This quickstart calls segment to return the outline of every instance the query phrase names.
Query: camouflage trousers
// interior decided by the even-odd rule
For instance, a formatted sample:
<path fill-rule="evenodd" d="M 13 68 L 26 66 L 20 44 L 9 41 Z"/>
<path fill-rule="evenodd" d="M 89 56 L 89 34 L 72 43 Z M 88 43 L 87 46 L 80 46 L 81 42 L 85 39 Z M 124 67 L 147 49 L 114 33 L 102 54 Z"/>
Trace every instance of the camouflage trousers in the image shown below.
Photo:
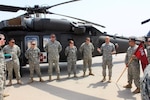
<path fill-rule="evenodd" d="M 36 62 L 29 62 L 29 64 L 30 68 L 29 66 L 30 73 L 30 77 L 33 78 L 34 74 L 34 70 L 35 70 L 37 75 L 39 76 L 37 77 L 41 77 L 41 73 L 39 63 L 38 62 L 34 63 Z"/>
<path fill-rule="evenodd" d="M 73 69 L 74 74 L 76 74 L 76 61 L 72 60 L 68 60 L 67 63 L 68 68 L 67 66 L 68 72 L 69 75 L 71 72 L 72 67 Z"/>
<path fill-rule="evenodd" d="M 60 72 L 59 63 L 59 59 L 55 60 L 57 59 L 49 59 L 48 64 L 49 62 L 48 72 L 49 76 L 51 76 L 53 72 L 53 64 L 54 64 L 57 74 L 61 73 Z"/>
<path fill-rule="evenodd" d="M 86 72 L 88 66 L 89 70 L 90 71 L 91 71 L 92 61 L 92 57 L 90 58 L 83 58 L 83 72 Z"/>
<path fill-rule="evenodd" d="M 110 60 L 103 60 L 102 65 L 102 70 L 103 68 L 102 73 L 105 78 L 106 76 L 106 66 L 108 66 L 108 73 L 109 71 L 108 76 L 111 77 L 112 75 L 112 68 L 113 64 L 112 63 L 112 59 L 108 59 Z"/>
<path fill-rule="evenodd" d="M 4 88 L 4 74 L 0 74 L 0 100 L 3 100 L 3 96 Z"/>
<path fill-rule="evenodd" d="M 15 73 L 15 75 L 17 80 L 20 80 L 21 76 L 20 75 L 20 66 L 19 61 L 8 61 L 6 64 L 6 68 L 8 72 L 8 79 L 11 80 L 12 80 L 13 76 L 13 69 Z"/>
<path fill-rule="evenodd" d="M 128 66 L 128 83 L 131 84 L 132 84 L 133 79 L 134 81 L 134 83 L 137 88 L 140 88 L 140 67 L 134 66 Z"/>

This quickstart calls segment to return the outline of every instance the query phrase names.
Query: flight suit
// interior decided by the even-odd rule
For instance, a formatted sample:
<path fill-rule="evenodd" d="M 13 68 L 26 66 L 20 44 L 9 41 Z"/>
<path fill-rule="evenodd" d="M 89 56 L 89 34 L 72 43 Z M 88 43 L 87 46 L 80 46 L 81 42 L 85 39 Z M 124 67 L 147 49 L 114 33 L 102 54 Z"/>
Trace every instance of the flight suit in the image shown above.
<path fill-rule="evenodd" d="M 89 71 L 90 72 L 91 72 L 92 60 L 92 52 L 94 51 L 94 47 L 92 43 L 86 44 L 88 43 L 82 43 L 82 44 L 79 49 L 83 57 L 83 72 L 85 73 L 88 65 Z"/>
<path fill-rule="evenodd" d="M 4 74 L 5 64 L 5 60 L 3 51 L 1 47 L 0 48 L 0 100 L 4 100 L 3 99 L 4 85 L 4 79 L 5 75 Z"/>
<path fill-rule="evenodd" d="M 68 70 L 68 75 L 70 75 L 72 66 L 73 68 L 74 75 L 76 75 L 76 68 L 77 54 L 77 50 L 76 46 L 73 46 L 71 49 L 70 46 L 67 46 L 65 50 L 65 55 L 67 56 Z"/>
<path fill-rule="evenodd" d="M 54 42 L 50 41 L 48 42 L 44 48 L 44 49 L 48 54 L 48 59 L 49 65 L 48 72 L 50 77 L 52 74 L 53 64 L 54 62 L 55 66 L 58 76 L 60 74 L 59 61 L 59 53 L 61 52 L 62 48 L 61 44 L 59 44 L 61 43 L 55 40 Z"/>
<path fill-rule="evenodd" d="M 20 74 L 20 65 L 19 58 L 18 58 L 20 55 L 21 54 L 20 47 L 19 47 L 16 45 L 15 45 L 12 47 L 8 45 L 6 45 L 3 50 L 5 54 L 11 54 L 12 58 L 12 60 L 8 61 L 7 60 L 6 67 L 6 68 L 8 72 L 8 79 L 11 80 L 12 80 L 13 76 L 12 74 L 13 70 L 13 68 L 16 76 L 17 81 L 18 79 L 19 81 L 21 77 Z"/>
<path fill-rule="evenodd" d="M 109 44 L 103 43 L 101 47 L 101 52 L 103 56 L 102 57 L 103 62 L 102 60 L 102 66 L 103 70 L 102 73 L 105 78 L 106 76 L 106 66 L 108 66 L 109 75 L 108 73 L 109 78 L 111 78 L 112 74 L 112 67 L 113 65 L 112 60 L 113 60 L 112 56 L 112 52 L 115 52 L 115 47 L 113 43 L 109 42 Z"/>
<path fill-rule="evenodd" d="M 29 66 L 30 72 L 30 76 L 32 80 L 34 74 L 34 70 L 35 70 L 39 78 L 40 76 L 41 78 L 41 73 L 39 64 L 40 50 L 40 49 L 36 47 L 34 48 L 29 48 L 25 53 L 25 57 L 28 59 L 29 63 L 30 68 Z"/>
<path fill-rule="evenodd" d="M 140 67 L 139 60 L 137 59 L 133 59 L 129 65 L 128 66 L 128 83 L 131 84 L 132 84 L 133 79 L 134 80 L 135 86 L 138 88 L 140 88 Z M 125 64 L 128 64 L 131 58 L 138 46 L 136 45 L 133 47 L 130 46 L 127 50 L 127 52 L 125 58 Z"/>

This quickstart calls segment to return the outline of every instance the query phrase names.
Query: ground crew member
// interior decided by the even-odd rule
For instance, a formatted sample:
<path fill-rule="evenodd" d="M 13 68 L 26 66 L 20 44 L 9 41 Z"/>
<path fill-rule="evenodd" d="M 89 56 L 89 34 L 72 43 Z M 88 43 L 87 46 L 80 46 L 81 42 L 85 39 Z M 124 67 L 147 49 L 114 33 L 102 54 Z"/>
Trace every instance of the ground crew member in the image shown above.
<path fill-rule="evenodd" d="M 92 52 L 94 51 L 94 47 L 92 43 L 91 44 L 90 39 L 91 38 L 87 37 L 84 43 L 83 42 L 79 49 L 83 57 L 83 78 L 86 74 L 86 70 L 88 65 L 89 71 L 89 75 L 94 75 L 92 72 L 91 65 L 92 67 Z"/>
<path fill-rule="evenodd" d="M 109 78 L 108 82 L 111 82 L 112 72 L 112 66 L 113 66 L 112 62 L 113 58 L 112 59 L 112 54 L 115 54 L 116 52 L 114 44 L 110 42 L 110 37 L 108 36 L 106 36 L 105 40 L 105 44 L 104 42 L 100 48 L 97 48 L 97 50 L 100 54 L 101 52 L 103 56 L 102 57 L 102 65 L 103 71 L 102 69 L 103 79 L 100 81 L 102 82 L 106 81 L 106 66 L 108 66 L 109 75 L 108 73 Z"/>
<path fill-rule="evenodd" d="M 61 79 L 60 78 L 60 74 L 59 61 L 59 53 L 61 52 L 62 48 L 62 47 L 59 41 L 56 40 L 56 38 L 55 34 L 51 34 L 50 37 L 50 41 L 46 44 L 44 48 L 45 50 L 48 54 L 48 60 L 49 66 L 48 70 L 49 76 L 49 81 L 51 81 L 52 72 L 53 68 L 53 64 L 54 62 L 55 66 L 57 73 L 57 80 Z"/>
<path fill-rule="evenodd" d="M 5 74 L 4 76 L 5 71 L 4 73 L 5 67 L 5 61 L 4 54 L 2 48 L 3 45 L 5 45 L 5 38 L 3 34 L 0 34 L 0 100 L 3 100 L 4 90 L 4 83 L 5 79 L 4 81 Z"/>
<path fill-rule="evenodd" d="M 128 68 L 128 83 L 125 87 L 124 85 L 124 88 L 132 88 L 132 83 L 133 79 L 136 87 L 137 87 L 135 91 L 133 91 L 133 93 L 137 94 L 135 93 L 140 93 L 140 66 L 139 61 L 134 54 L 134 53 L 138 47 L 135 42 L 136 41 L 134 37 L 130 37 L 132 38 L 129 38 L 129 49 L 128 47 L 127 52 L 125 58 L 125 63 Z M 130 59 L 134 59 L 129 63 L 131 64 L 128 64 L 130 60 Z"/>
<path fill-rule="evenodd" d="M 16 76 L 17 82 L 17 84 L 20 84 L 21 86 L 22 82 L 20 79 L 21 79 L 20 72 L 20 66 L 19 57 L 21 53 L 20 48 L 20 47 L 15 44 L 15 41 L 12 37 L 9 41 L 9 44 L 5 46 L 3 50 L 5 54 L 10 54 L 12 56 L 12 60 L 8 61 L 7 60 L 6 67 L 6 68 L 8 72 L 8 76 L 9 82 L 7 86 L 11 86 L 12 84 L 12 80 L 13 76 L 12 72 L 13 74 L 13 68 Z"/>
<path fill-rule="evenodd" d="M 78 77 L 76 75 L 76 68 L 77 54 L 77 49 L 75 45 L 74 47 L 74 41 L 72 40 L 69 41 L 69 46 L 67 46 L 65 50 L 65 55 L 67 56 L 67 60 L 68 68 L 67 66 L 68 70 L 68 78 L 70 78 L 71 70 L 73 67 L 74 77 Z"/>
<path fill-rule="evenodd" d="M 149 65 L 150 63 L 150 38 L 148 38 L 146 50 L 147 50 L 147 55 Z"/>
<path fill-rule="evenodd" d="M 35 80 L 33 80 L 34 70 L 35 70 L 39 78 L 40 83 L 41 82 L 45 82 L 44 81 L 41 77 L 41 73 L 39 63 L 41 62 L 39 61 L 40 55 L 40 50 L 37 46 L 36 42 L 35 41 L 31 41 L 30 45 L 31 43 L 31 45 L 29 49 L 25 52 L 25 56 L 28 60 L 29 62 L 30 76 L 31 79 L 30 79 L 29 83 L 31 83 Z"/>

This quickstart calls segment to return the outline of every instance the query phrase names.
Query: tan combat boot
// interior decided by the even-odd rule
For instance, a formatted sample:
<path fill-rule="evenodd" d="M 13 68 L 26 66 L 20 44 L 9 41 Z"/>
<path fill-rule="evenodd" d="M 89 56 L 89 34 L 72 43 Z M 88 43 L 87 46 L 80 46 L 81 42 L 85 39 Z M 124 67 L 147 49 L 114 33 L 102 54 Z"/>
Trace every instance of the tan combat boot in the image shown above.
<path fill-rule="evenodd" d="M 132 88 L 132 85 L 130 84 L 125 85 L 127 86 L 122 86 L 125 88 Z"/>
<path fill-rule="evenodd" d="M 23 85 L 21 84 L 23 84 L 21 80 L 17 80 L 17 84 Z"/>
<path fill-rule="evenodd" d="M 74 78 L 77 78 L 77 76 L 75 72 L 74 74 Z"/>
<path fill-rule="evenodd" d="M 53 80 L 52 79 L 51 74 L 49 77 L 49 81 Z"/>
<path fill-rule="evenodd" d="M 12 84 L 12 80 L 9 80 L 9 84 L 8 82 L 7 86 L 11 86 Z"/>
<path fill-rule="evenodd" d="M 111 83 L 111 78 L 110 76 L 108 82 Z"/>
<path fill-rule="evenodd" d="M 84 71 L 83 76 L 84 78 L 86 73 Z"/>
<path fill-rule="evenodd" d="M 44 82 L 44 81 L 40 76 L 39 80 L 40 82 Z"/>
<path fill-rule="evenodd" d="M 60 80 L 60 76 L 61 75 L 57 74 L 57 80 Z"/>
<path fill-rule="evenodd" d="M 135 94 L 140 93 L 140 88 L 138 88 L 132 92 Z"/>
<path fill-rule="evenodd" d="M 3 97 L 5 97 L 9 96 L 9 94 L 5 94 L 4 92 Z"/>
<path fill-rule="evenodd" d="M 105 75 L 101 81 L 102 82 L 106 81 L 106 78 Z"/>
<path fill-rule="evenodd" d="M 92 70 L 90 70 L 89 72 L 89 76 L 90 75 L 94 76 L 94 73 L 93 75 Z"/>
<path fill-rule="evenodd" d="M 33 82 L 34 81 L 33 78 L 31 78 L 28 83 L 29 84 Z"/>

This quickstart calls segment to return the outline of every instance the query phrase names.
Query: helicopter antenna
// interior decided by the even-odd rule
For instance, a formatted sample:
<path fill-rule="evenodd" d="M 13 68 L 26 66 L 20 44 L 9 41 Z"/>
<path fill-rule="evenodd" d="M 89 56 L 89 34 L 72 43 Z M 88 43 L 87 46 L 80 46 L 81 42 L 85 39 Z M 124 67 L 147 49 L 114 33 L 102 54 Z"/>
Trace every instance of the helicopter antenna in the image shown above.
<path fill-rule="evenodd" d="M 105 26 L 95 23 L 85 20 L 78 18 L 66 15 L 53 13 L 48 11 L 47 12 L 48 14 L 52 14 L 60 16 L 66 17 L 78 20 L 88 23 L 98 26 L 103 27 L 101 28 L 105 28 Z"/>

